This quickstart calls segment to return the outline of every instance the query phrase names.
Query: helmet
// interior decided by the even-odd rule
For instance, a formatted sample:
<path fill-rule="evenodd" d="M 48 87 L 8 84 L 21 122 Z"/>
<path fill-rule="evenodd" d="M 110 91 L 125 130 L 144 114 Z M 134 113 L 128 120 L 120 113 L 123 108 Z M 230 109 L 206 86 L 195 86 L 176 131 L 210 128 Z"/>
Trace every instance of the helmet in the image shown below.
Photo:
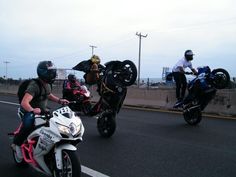
<path fill-rule="evenodd" d="M 39 63 L 37 67 L 37 73 L 39 78 L 46 82 L 50 84 L 54 82 L 57 75 L 57 71 L 55 66 L 54 65 L 51 61 L 43 61 L 39 62 Z"/>
<path fill-rule="evenodd" d="M 73 74 L 69 74 L 68 76 L 68 80 L 73 83 L 75 83 L 76 79 L 76 76 Z"/>
<path fill-rule="evenodd" d="M 187 61 L 189 61 L 193 60 L 193 55 L 194 55 L 192 51 L 193 50 L 186 50 L 184 54 L 185 57 Z"/>
<path fill-rule="evenodd" d="M 94 64 L 95 62 L 96 64 L 100 64 L 100 60 L 99 56 L 95 55 L 93 55 L 90 60 L 92 60 L 90 61 Z"/>

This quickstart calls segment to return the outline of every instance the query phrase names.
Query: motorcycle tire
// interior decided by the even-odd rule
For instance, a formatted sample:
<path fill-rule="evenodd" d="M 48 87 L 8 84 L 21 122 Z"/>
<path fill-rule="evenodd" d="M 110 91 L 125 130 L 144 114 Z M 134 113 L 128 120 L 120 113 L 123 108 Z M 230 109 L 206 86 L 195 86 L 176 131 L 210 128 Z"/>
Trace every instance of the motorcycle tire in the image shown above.
<path fill-rule="evenodd" d="M 202 118 L 202 114 L 200 106 L 193 106 L 193 107 L 185 109 L 183 112 L 184 119 L 188 124 L 193 126 L 199 124 L 201 122 Z"/>
<path fill-rule="evenodd" d="M 114 113 L 110 112 L 104 112 L 98 117 L 97 122 L 97 128 L 99 133 L 102 137 L 107 138 L 111 137 L 114 133 L 116 129 L 116 122 L 115 118 Z"/>
<path fill-rule="evenodd" d="M 53 177 L 81 177 L 81 166 L 80 161 L 78 157 L 78 156 L 75 151 L 63 150 L 62 153 L 62 160 L 63 166 L 62 171 L 57 169 L 54 169 L 53 172 Z"/>
<path fill-rule="evenodd" d="M 125 86 L 130 86 L 134 84 L 137 78 L 137 69 L 135 65 L 132 61 L 128 60 L 124 60 L 122 63 L 122 68 L 123 68 L 128 72 L 125 74 L 125 78 L 120 82 Z"/>
<path fill-rule="evenodd" d="M 215 77 L 214 82 L 214 87 L 217 89 L 222 89 L 226 88 L 229 84 L 230 82 L 230 76 L 228 72 L 225 69 L 219 68 L 218 69 L 214 69 L 212 72 L 212 73 L 214 76 Z"/>

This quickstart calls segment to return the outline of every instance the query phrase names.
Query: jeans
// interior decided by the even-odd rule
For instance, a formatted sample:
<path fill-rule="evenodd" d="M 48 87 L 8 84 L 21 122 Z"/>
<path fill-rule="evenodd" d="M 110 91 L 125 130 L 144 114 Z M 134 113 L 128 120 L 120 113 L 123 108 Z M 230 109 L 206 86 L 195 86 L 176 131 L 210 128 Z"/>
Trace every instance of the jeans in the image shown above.
<path fill-rule="evenodd" d="M 177 100 L 180 100 L 184 98 L 187 85 L 187 80 L 185 74 L 180 72 L 173 72 L 173 76 L 176 83 L 176 96 Z"/>
<path fill-rule="evenodd" d="M 22 144 L 33 129 L 34 128 L 34 124 L 35 118 L 33 113 L 31 112 L 25 112 L 22 118 L 22 126 L 18 134 L 16 134 L 14 138 L 13 143 L 19 146 Z"/>

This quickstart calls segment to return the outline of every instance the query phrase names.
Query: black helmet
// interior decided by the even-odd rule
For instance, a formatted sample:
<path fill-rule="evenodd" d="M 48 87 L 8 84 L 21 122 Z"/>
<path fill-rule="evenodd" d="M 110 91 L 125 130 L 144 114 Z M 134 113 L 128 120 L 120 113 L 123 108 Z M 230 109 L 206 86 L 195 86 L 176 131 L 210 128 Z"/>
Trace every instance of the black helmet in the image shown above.
<path fill-rule="evenodd" d="M 68 76 L 68 80 L 73 83 L 75 83 L 76 79 L 76 76 L 73 74 L 69 74 Z"/>
<path fill-rule="evenodd" d="M 56 72 L 57 72 L 56 68 L 52 62 L 50 61 L 43 61 L 39 62 L 39 63 L 37 67 L 37 73 L 39 78 L 46 82 L 50 84 L 54 82 L 57 74 Z"/>
<path fill-rule="evenodd" d="M 193 50 L 186 50 L 184 54 L 185 57 L 187 61 L 189 61 L 193 60 L 193 55 L 194 55 L 192 51 Z"/>

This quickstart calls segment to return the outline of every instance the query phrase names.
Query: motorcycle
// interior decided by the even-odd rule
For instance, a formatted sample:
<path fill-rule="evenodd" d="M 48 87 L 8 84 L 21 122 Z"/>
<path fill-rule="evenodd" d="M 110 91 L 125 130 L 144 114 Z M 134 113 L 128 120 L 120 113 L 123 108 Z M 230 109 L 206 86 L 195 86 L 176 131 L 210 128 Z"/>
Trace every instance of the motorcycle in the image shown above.
<path fill-rule="evenodd" d="M 114 133 L 116 129 L 116 117 L 119 112 L 124 101 L 127 93 L 127 87 L 132 85 L 136 81 L 137 75 L 137 69 L 135 65 L 132 61 L 128 60 L 120 61 L 114 60 L 116 61 L 111 61 L 104 64 L 105 66 L 98 64 L 99 79 L 96 80 L 97 87 L 97 91 L 100 97 L 99 101 L 92 107 L 90 114 L 92 116 L 96 115 L 97 119 L 97 129 L 100 135 L 106 138 L 111 137 Z M 90 59 L 86 61 L 83 61 L 76 65 L 73 69 L 85 72 L 84 78 L 86 82 L 87 76 L 91 73 L 90 69 L 93 64 Z"/>
<path fill-rule="evenodd" d="M 81 85 L 83 86 L 73 88 L 73 90 L 71 91 L 63 90 L 63 98 L 64 98 L 70 101 L 69 105 L 68 106 L 74 111 L 78 112 L 82 112 L 85 114 L 83 115 L 88 115 L 90 113 L 92 106 L 90 99 L 91 99 L 91 94 L 87 87 L 85 85 Z"/>
<path fill-rule="evenodd" d="M 220 68 L 212 70 L 207 66 L 203 66 L 205 67 L 199 67 L 198 70 L 197 77 L 188 83 L 188 94 L 181 103 L 180 103 L 183 109 L 183 116 L 185 121 L 190 125 L 196 125 L 201 122 L 202 118 L 202 112 L 208 104 L 214 97 L 215 96 L 218 89 L 222 89 L 226 88 L 229 84 L 230 80 L 230 76 L 228 72 L 224 69 Z"/>
<path fill-rule="evenodd" d="M 58 177 L 81 177 L 81 166 L 80 161 L 76 152 L 77 148 L 76 147 L 77 144 L 82 141 L 82 137 L 84 133 L 84 127 L 80 118 L 67 106 L 62 107 L 57 109 L 51 113 L 52 114 L 47 113 L 43 115 L 35 115 L 35 123 L 34 130 L 30 133 L 25 141 L 21 146 L 22 153 L 23 159 L 18 157 L 16 151 L 12 148 L 13 156 L 14 160 L 17 166 L 31 166 L 38 171 L 45 174 L 49 176 Z M 20 131 L 21 124 L 16 131 L 7 135 L 14 137 Z M 23 115 L 19 109 L 18 111 L 18 115 L 21 119 Z"/>

